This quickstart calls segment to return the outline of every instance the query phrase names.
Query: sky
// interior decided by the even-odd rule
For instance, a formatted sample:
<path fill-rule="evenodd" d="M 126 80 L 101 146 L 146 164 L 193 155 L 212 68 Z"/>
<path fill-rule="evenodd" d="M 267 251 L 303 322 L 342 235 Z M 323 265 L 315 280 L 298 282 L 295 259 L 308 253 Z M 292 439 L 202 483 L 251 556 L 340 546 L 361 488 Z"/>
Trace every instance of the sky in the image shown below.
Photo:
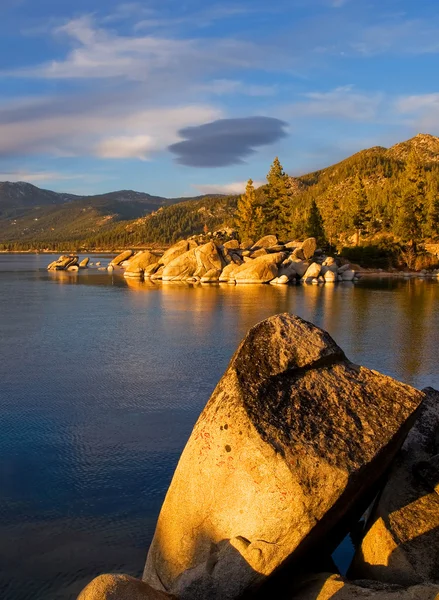
<path fill-rule="evenodd" d="M 0 181 L 26 181 L 45 188 L 80 194 L 92 194 L 121 189 L 132 189 L 166 197 L 191 196 L 203 193 L 240 193 L 249 177 L 261 184 L 276 155 L 290 175 L 299 175 L 328 166 L 362 149 L 378 145 L 389 147 L 420 132 L 439 136 L 439 13 L 436 0 L 253 0 L 222 2 L 203 0 L 152 0 L 125 2 L 115 0 L 0 0 Z"/>

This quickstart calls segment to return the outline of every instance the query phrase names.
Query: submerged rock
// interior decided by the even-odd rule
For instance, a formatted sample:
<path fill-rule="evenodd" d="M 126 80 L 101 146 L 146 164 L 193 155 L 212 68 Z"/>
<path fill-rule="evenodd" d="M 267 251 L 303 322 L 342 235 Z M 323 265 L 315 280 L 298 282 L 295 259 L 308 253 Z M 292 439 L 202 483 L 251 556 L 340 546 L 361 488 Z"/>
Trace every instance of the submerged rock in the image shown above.
<path fill-rule="evenodd" d="M 77 600 L 176 600 L 175 597 L 163 592 L 155 590 L 142 581 L 126 575 L 114 574 L 106 574 L 93 579 L 79 595 Z"/>
<path fill-rule="evenodd" d="M 436 456 L 439 452 L 439 392 L 429 388 L 419 416 L 394 464 L 388 481 L 369 519 L 367 532 L 354 558 L 350 573 L 353 577 L 370 578 L 386 582 L 411 585 L 425 581 L 439 581 L 439 496 L 433 483 L 439 481 L 439 470 L 435 470 Z"/>
<path fill-rule="evenodd" d="M 331 552 L 346 534 L 352 522 L 360 517 L 376 490 L 377 481 L 386 470 L 402 443 L 424 394 L 379 373 L 352 364 L 327 333 L 295 316 L 283 314 L 268 319 L 252 328 L 239 347 L 196 424 L 178 465 L 162 508 L 144 571 L 144 580 L 154 587 L 177 595 L 183 599 L 224 600 L 238 597 L 261 582 L 287 561 L 294 575 L 294 565 L 305 554 L 316 549 Z"/>

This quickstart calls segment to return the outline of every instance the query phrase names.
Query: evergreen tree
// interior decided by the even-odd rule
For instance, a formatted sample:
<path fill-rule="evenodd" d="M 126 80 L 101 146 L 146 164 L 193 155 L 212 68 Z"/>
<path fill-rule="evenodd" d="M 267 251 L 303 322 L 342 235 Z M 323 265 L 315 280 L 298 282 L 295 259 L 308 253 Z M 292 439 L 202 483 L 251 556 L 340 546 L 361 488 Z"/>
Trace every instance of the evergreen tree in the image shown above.
<path fill-rule="evenodd" d="M 370 212 L 368 208 L 368 203 L 367 196 L 362 179 L 358 172 L 355 179 L 354 185 L 350 199 L 351 204 L 350 208 L 352 216 L 352 224 L 356 231 L 356 245 L 359 245 L 361 234 L 367 230 L 367 225 L 370 220 Z"/>
<path fill-rule="evenodd" d="M 415 152 L 412 151 L 409 156 L 406 165 L 404 176 L 401 183 L 400 198 L 398 205 L 398 212 L 394 226 L 395 233 L 405 242 L 411 242 L 416 243 L 421 238 L 422 232 L 422 223 L 425 217 L 425 174 L 420 164 L 417 159 Z"/>
<path fill-rule="evenodd" d="M 437 237 L 439 233 L 439 182 L 437 178 L 431 178 L 426 195 L 426 199 L 427 211 L 426 220 L 425 235 L 429 237 Z"/>
<path fill-rule="evenodd" d="M 323 245 L 326 243 L 326 239 L 322 216 L 314 199 L 313 198 L 310 208 L 306 222 L 305 230 L 307 237 L 312 237 L 316 238 L 318 245 Z"/>
<path fill-rule="evenodd" d="M 263 220 L 263 214 L 261 206 L 258 204 L 252 179 L 248 179 L 245 193 L 239 198 L 237 205 L 237 209 L 235 213 L 235 225 L 239 232 L 241 239 L 254 239 L 259 236 Z"/>
<path fill-rule="evenodd" d="M 264 224 L 264 233 L 275 233 L 282 239 L 287 239 L 291 229 L 290 201 L 291 193 L 289 178 L 284 171 L 278 157 L 276 157 L 273 162 L 267 175 L 267 180 L 268 184 L 265 189 L 265 201 L 263 206 Z"/>

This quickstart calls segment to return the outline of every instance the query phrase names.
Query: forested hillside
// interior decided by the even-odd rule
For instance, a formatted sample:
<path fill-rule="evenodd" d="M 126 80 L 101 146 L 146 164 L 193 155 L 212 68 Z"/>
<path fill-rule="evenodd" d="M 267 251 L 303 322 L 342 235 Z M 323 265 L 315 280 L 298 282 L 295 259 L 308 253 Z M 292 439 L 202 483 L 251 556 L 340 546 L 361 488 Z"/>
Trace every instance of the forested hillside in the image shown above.
<path fill-rule="evenodd" d="M 74 201 L 66 195 L 62 204 L 26 209 L 20 219 L 20 227 L 11 224 L 11 218 L 0 212 L 0 240 L 4 248 L 25 247 L 50 247 L 68 242 L 74 247 L 80 247 L 108 249 L 153 244 L 168 244 L 189 236 L 225 227 L 236 227 L 242 237 L 254 238 L 267 233 L 276 233 L 281 240 L 298 239 L 310 235 L 318 237 L 321 243 L 337 247 L 354 246 L 385 237 L 403 243 L 437 240 L 439 224 L 439 138 L 425 134 L 420 134 L 389 149 L 376 147 L 362 151 L 328 168 L 295 178 L 285 173 L 279 160 L 275 159 L 267 176 L 267 184 L 255 190 L 250 180 L 243 196 L 212 196 L 188 200 L 151 197 L 141 199 L 130 197 L 122 202 L 108 194 L 102 197 L 84 198 Z M 11 233 L 15 226 L 17 234 Z"/>

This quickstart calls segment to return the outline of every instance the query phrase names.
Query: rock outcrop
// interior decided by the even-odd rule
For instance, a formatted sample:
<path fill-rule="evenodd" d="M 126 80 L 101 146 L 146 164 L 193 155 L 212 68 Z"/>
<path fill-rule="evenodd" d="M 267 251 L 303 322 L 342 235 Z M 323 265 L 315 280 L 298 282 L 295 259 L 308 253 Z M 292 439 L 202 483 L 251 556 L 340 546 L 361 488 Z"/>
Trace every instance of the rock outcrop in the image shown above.
<path fill-rule="evenodd" d="M 197 243 L 193 240 L 182 240 L 169 248 L 163 255 L 160 259 L 159 264 L 165 266 L 167 265 L 178 257 L 193 249 L 197 247 Z"/>
<path fill-rule="evenodd" d="M 309 576 L 303 579 L 293 590 L 290 596 L 291 600 L 386 600 L 439 600 L 439 586 L 432 584 L 419 585 L 407 588 L 397 585 L 388 585 L 373 581 L 363 580 L 351 582 L 344 579 L 339 575 L 321 573 Z"/>
<path fill-rule="evenodd" d="M 68 270 L 68 268 L 73 266 L 77 266 L 79 260 L 78 256 L 72 255 L 62 255 L 55 261 L 54 261 L 48 265 L 47 270 L 51 271 L 54 270 Z"/>
<path fill-rule="evenodd" d="M 427 396 L 418 418 L 394 464 L 388 481 L 369 519 L 367 532 L 354 558 L 350 573 L 354 577 L 380 580 L 385 582 L 409 585 L 427 581 L 439 581 L 439 496 L 435 488 L 439 481 L 438 457 L 439 451 L 439 392 L 431 389 L 426 389 Z"/>
<path fill-rule="evenodd" d="M 79 268 L 84 269 L 88 267 L 89 261 L 90 260 L 87 256 L 86 258 L 79 262 Z"/>
<path fill-rule="evenodd" d="M 111 260 L 110 265 L 114 266 L 114 267 L 118 266 L 123 262 L 133 256 L 134 252 L 131 250 L 126 250 Z"/>
<path fill-rule="evenodd" d="M 143 277 L 145 271 L 152 265 L 157 265 L 157 256 L 148 251 L 142 251 L 133 256 L 128 262 L 125 270 L 124 277 Z"/>
<path fill-rule="evenodd" d="M 424 394 L 381 374 L 352 364 L 327 333 L 295 316 L 283 314 L 268 319 L 252 328 L 236 352 L 228 368 L 198 420 L 180 460 L 162 508 L 144 571 L 144 581 L 156 588 L 176 595 L 183 600 L 224 600 L 237 597 L 257 585 L 281 566 L 288 564 L 292 575 L 297 559 L 316 549 L 331 552 L 346 533 L 352 521 L 359 518 L 376 492 L 377 482 L 390 465 L 414 419 Z"/>
<path fill-rule="evenodd" d="M 128 575 L 106 574 L 98 577 L 91 581 L 78 596 L 77 600 L 176 600 L 175 597 L 163 592 L 155 590 L 145 583 Z"/>
<path fill-rule="evenodd" d="M 278 267 L 285 258 L 285 253 L 275 253 L 273 254 L 266 254 L 243 264 L 233 274 L 236 283 L 267 283 L 269 282 L 278 276 Z"/>

